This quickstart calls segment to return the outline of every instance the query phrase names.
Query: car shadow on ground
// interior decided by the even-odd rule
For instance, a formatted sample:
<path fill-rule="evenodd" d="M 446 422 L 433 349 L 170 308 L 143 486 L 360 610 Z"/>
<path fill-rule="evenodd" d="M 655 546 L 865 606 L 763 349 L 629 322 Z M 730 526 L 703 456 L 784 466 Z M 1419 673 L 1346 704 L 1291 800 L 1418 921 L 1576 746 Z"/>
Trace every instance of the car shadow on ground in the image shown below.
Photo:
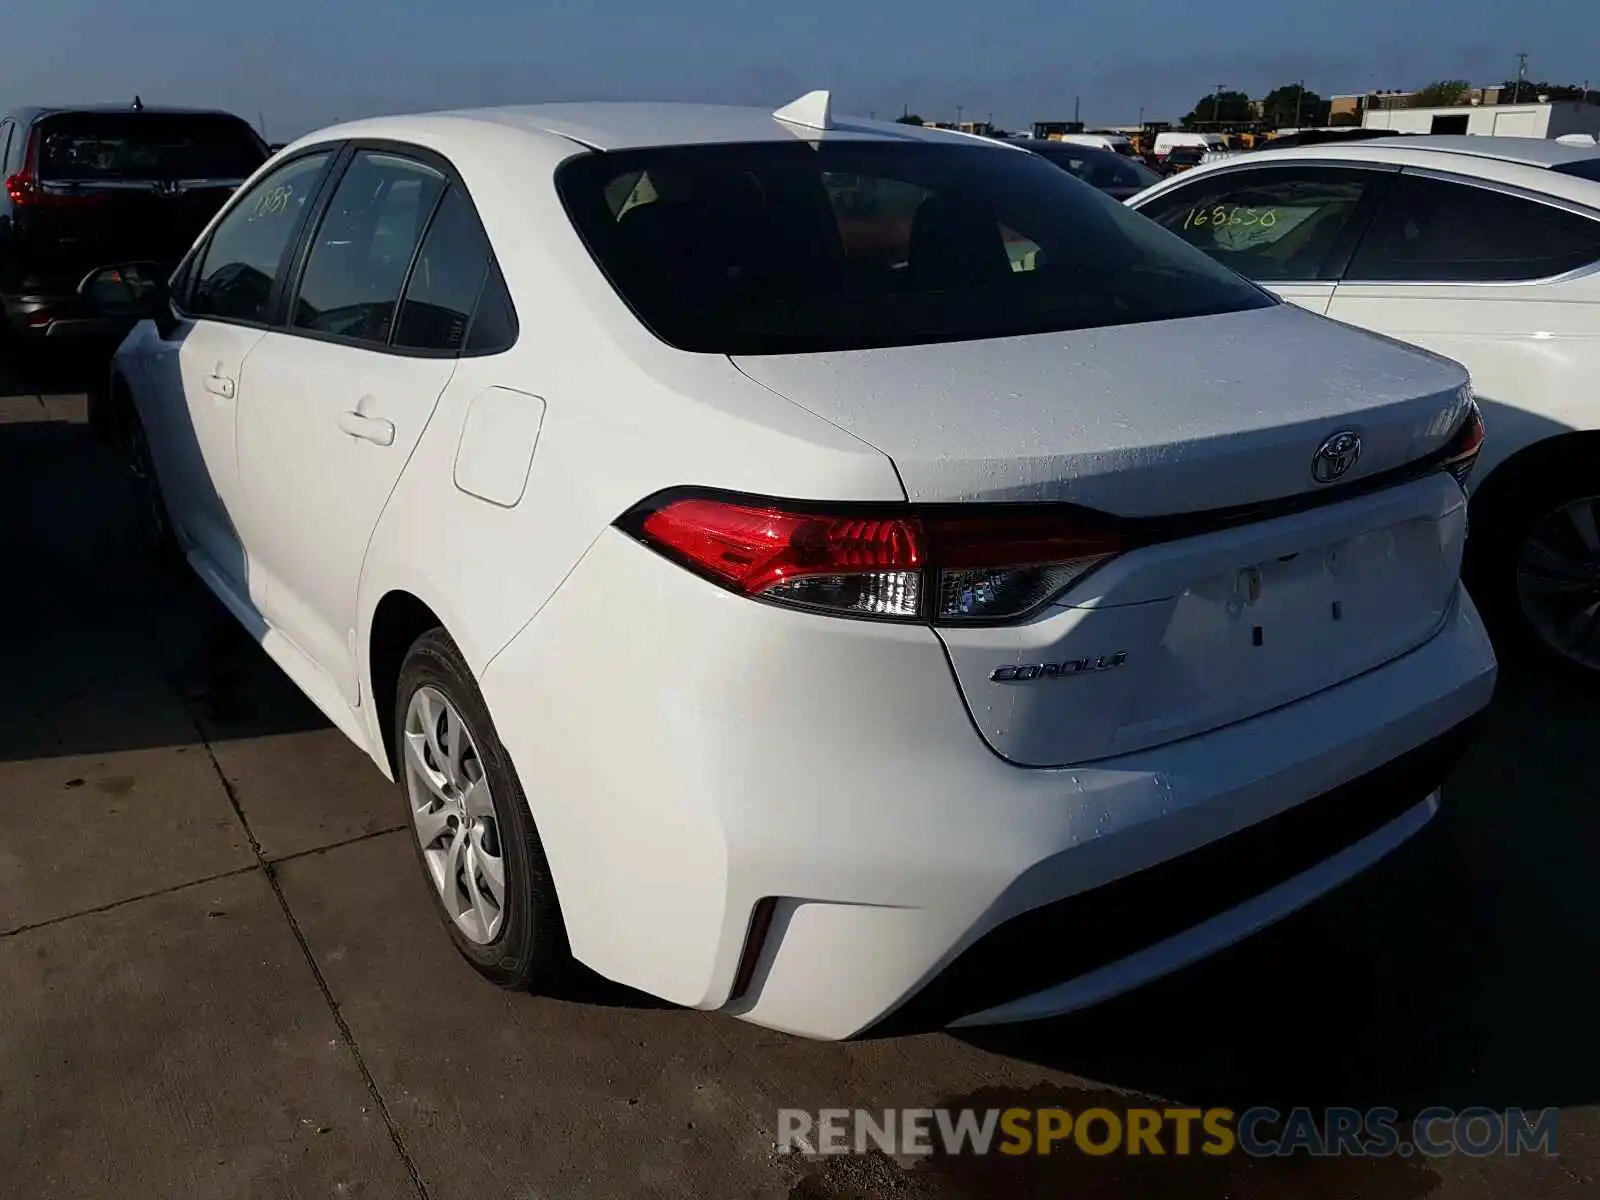
<path fill-rule="evenodd" d="M 328 724 L 212 595 L 187 572 L 159 573 L 138 534 L 120 451 L 95 441 L 83 421 L 83 392 L 105 364 L 97 354 L 29 354 L 23 366 L 0 361 L 0 552 L 6 579 L 0 590 L 0 658 L 8 687 L 0 702 L 0 761 L 160 747 L 194 742 L 201 733 L 208 739 L 251 737 L 319 728 Z"/>
<path fill-rule="evenodd" d="M 1600 775 L 1595 770 L 1594 737 L 1600 726 L 1600 695 L 1529 664 L 1503 665 L 1497 696 L 1477 740 L 1448 782 L 1440 816 L 1408 845 L 1342 890 L 1271 930 L 1186 972 L 1079 1015 L 1039 1024 L 967 1032 L 961 1036 L 991 1050 L 1148 1094 L 1230 1106 L 1392 1106 L 1408 1114 L 1429 1106 L 1543 1109 L 1600 1101 L 1600 1040 L 1593 1037 L 1593 998 L 1600 981 L 1600 890 L 1594 887 L 1594 847 L 1600 843 Z"/>

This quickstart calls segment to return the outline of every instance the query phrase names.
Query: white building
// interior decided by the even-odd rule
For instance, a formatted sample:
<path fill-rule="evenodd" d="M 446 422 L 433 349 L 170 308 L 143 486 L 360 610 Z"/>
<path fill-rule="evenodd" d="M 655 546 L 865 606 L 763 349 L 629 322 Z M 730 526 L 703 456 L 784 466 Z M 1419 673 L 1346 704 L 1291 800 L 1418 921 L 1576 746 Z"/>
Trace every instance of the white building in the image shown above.
<path fill-rule="evenodd" d="M 1370 109 L 1363 116 L 1363 127 L 1391 129 L 1406 133 L 1462 134 L 1554 138 L 1569 134 L 1600 135 L 1600 106 L 1577 101 L 1414 108 Z"/>

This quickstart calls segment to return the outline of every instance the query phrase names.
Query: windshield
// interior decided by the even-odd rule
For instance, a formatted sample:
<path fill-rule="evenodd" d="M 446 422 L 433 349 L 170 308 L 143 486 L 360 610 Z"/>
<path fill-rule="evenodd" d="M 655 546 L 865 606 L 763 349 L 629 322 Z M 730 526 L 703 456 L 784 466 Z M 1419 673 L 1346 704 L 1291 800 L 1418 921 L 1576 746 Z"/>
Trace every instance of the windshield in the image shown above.
<path fill-rule="evenodd" d="M 684 350 L 729 354 L 795 353 L 1000 337 L 1181 318 L 1269 306 L 1277 301 L 1145 218 L 1034 155 L 996 147 L 857 141 L 792 142 L 682 147 L 589 154 L 568 161 L 558 173 L 557 186 L 582 239 L 621 296 L 655 335 Z"/>
<path fill-rule="evenodd" d="M 238 118 L 217 114 L 127 113 L 57 115 L 45 119 L 40 126 L 39 170 L 41 179 L 57 182 L 199 179 L 241 180 L 251 174 L 267 157 L 266 148 L 250 127 Z"/>

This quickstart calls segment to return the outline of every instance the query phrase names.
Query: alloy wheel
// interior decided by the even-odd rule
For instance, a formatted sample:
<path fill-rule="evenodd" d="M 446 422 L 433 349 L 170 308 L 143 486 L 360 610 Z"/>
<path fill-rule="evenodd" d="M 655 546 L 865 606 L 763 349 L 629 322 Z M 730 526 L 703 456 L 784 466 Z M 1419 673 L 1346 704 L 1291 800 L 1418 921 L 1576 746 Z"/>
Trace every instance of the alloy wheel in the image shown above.
<path fill-rule="evenodd" d="M 1517 590 L 1522 611 L 1530 627 L 1546 645 L 1570 661 L 1587 669 L 1600 671 L 1600 496 L 1588 496 L 1570 502 L 1537 522 L 1522 547 L 1517 564 Z"/>
<path fill-rule="evenodd" d="M 456 707 L 436 688 L 425 686 L 414 692 L 408 705 L 403 733 L 406 786 L 415 830 L 430 877 L 450 917 L 464 936 L 476 945 L 489 945 L 498 937 L 504 924 L 506 889 L 500 834 L 489 787 L 474 737 Z"/>

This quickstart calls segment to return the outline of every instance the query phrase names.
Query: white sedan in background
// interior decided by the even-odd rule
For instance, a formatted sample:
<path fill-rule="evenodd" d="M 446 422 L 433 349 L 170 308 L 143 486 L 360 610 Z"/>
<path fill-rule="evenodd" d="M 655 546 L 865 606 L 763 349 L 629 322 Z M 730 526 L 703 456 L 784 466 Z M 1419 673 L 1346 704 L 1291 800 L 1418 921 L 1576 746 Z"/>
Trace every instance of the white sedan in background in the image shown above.
<path fill-rule="evenodd" d="M 1483 429 L 1461 366 L 1287 306 L 1049 163 L 997 143 L 832 116 L 824 93 L 776 111 L 672 105 L 546 106 L 378 119 L 332 128 L 289 145 L 235 196 L 166 284 L 125 263 L 84 283 L 105 309 L 145 316 L 116 356 L 111 387 L 148 533 L 169 561 L 186 560 L 315 703 L 400 786 L 427 887 L 460 954 L 502 986 L 547 986 L 575 961 L 662 998 L 817 1037 L 1056 1014 L 1135 985 L 1246 935 L 1362 870 L 1423 826 L 1496 676 L 1490 643 L 1458 581 L 1465 493 Z"/>
<path fill-rule="evenodd" d="M 1538 139 L 1464 136 L 1403 137 L 1263 150 L 1204 167 L 1144 191 L 1129 204 L 1214 258 L 1305 308 L 1447 354 L 1467 366 L 1486 415 L 1489 438 L 1474 479 L 1466 578 L 1502 643 L 1528 645 L 1600 684 L 1600 197 L 1600 148 Z M 1257 345 L 1249 353 L 1276 353 L 1272 346 Z"/>

